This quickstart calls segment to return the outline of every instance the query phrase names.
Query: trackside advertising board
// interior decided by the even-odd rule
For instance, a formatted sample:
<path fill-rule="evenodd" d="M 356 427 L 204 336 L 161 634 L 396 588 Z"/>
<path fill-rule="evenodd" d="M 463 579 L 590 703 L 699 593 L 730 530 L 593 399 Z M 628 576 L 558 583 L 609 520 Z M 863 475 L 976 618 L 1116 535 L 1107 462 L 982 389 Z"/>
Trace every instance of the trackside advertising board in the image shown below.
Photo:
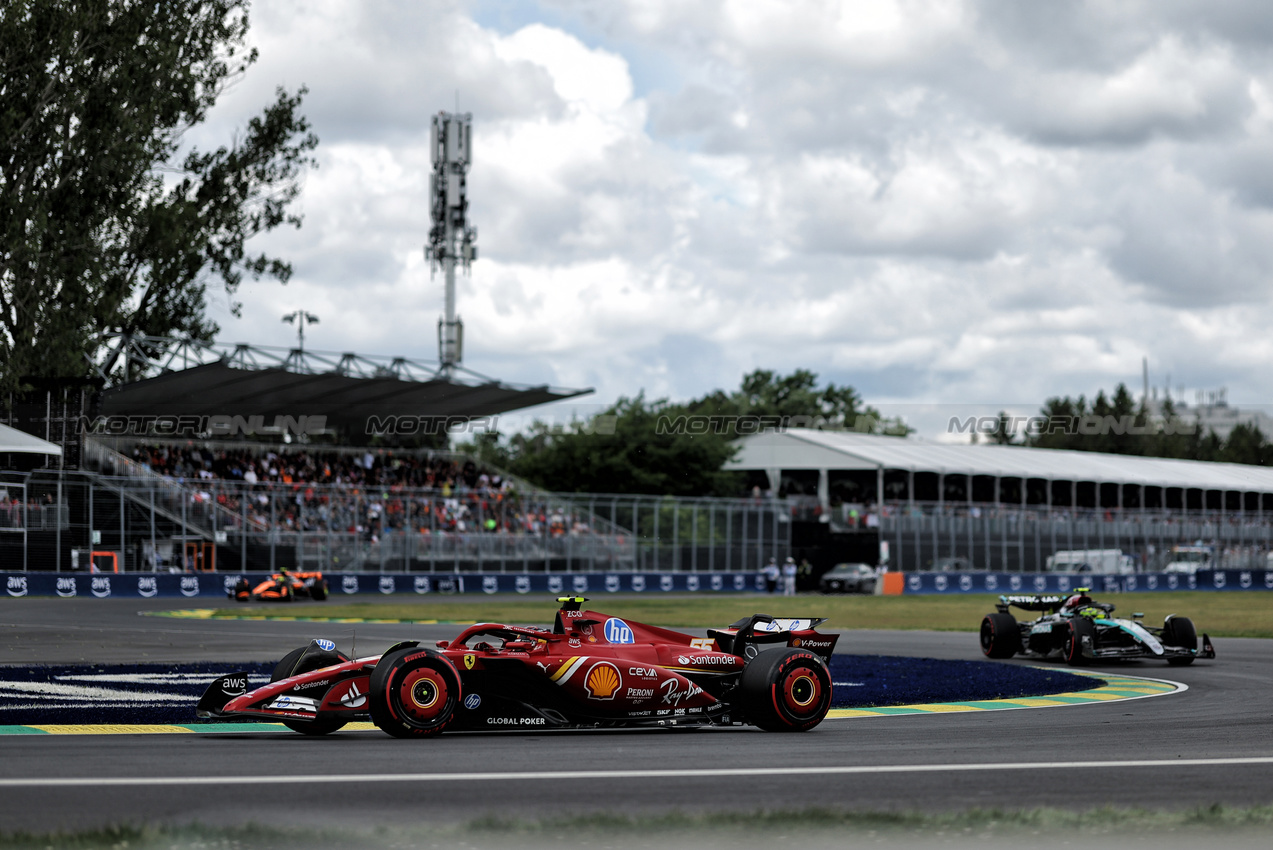
<path fill-rule="evenodd" d="M 325 573 L 331 599 L 362 594 L 423 596 L 433 594 L 475 593 L 544 594 L 698 592 L 738 592 L 764 589 L 763 579 L 751 573 L 688 573 L 456 574 L 421 574 Z M 0 573 L 1 597 L 56 596 L 67 598 L 160 598 L 225 599 L 240 578 L 247 578 L 252 586 L 269 577 L 269 573 L 205 573 L 180 575 L 139 573 L 100 574 L 33 572 Z"/>
<path fill-rule="evenodd" d="M 754 592 L 763 590 L 763 580 L 750 573 L 403 574 L 354 574 L 328 573 L 329 593 L 335 598 L 365 594 L 426 596 L 432 594 L 526 594 Z M 1026 574 L 984 572 L 903 574 L 902 594 L 1067 593 L 1080 586 L 1102 593 L 1189 590 L 1273 590 L 1273 570 L 1219 570 L 1189 574 L 1083 575 Z M 268 577 L 267 573 L 208 573 L 180 575 L 136 573 L 102 574 L 30 572 L 0 573 L 1 597 L 54 596 L 69 598 L 178 598 L 222 600 L 242 576 L 254 584 Z"/>
<path fill-rule="evenodd" d="M 944 573 L 905 573 L 902 592 L 906 594 L 1017 593 L 1068 593 L 1081 586 L 1101 593 L 1124 592 L 1150 592 L 1188 590 L 1273 590 L 1273 570 L 1201 570 L 1194 574 L 1164 573 L 1147 573 L 1124 575 L 1058 574 L 984 572 Z"/>

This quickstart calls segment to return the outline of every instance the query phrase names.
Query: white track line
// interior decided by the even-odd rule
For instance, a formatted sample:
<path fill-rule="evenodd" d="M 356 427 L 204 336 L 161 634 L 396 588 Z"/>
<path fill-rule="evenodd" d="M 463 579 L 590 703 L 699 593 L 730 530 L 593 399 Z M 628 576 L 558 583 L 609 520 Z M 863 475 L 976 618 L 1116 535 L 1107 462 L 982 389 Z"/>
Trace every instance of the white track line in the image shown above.
<path fill-rule="evenodd" d="M 850 775 L 1029 770 L 1139 768 L 1207 766 L 1273 765 L 1273 756 L 1233 758 L 1117 760 L 1072 762 L 942 764 L 721 769 L 668 769 L 613 771 L 558 771 L 398 774 L 358 774 L 287 776 L 165 777 L 138 777 L 20 778 L 0 779 L 0 788 L 127 787 L 162 785 L 185 786 L 380 783 L 521 781 L 554 780 L 649 779 L 753 776 L 757 777 Z"/>

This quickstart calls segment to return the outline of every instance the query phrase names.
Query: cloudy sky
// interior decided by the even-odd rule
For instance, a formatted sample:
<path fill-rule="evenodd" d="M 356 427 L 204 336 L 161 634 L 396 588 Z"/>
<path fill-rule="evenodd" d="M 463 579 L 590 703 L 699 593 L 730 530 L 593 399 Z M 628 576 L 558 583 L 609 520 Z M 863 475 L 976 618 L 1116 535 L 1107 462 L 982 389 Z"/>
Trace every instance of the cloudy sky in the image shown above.
<path fill-rule="evenodd" d="M 443 287 L 426 266 L 429 116 L 457 107 L 474 115 L 474 160 L 468 188 L 481 257 L 458 288 L 468 368 L 509 382 L 596 388 L 587 403 L 535 410 L 541 418 L 564 419 L 627 395 L 681 399 L 732 387 L 751 369 L 811 369 L 937 438 L 952 414 L 1032 413 L 1047 396 L 1087 394 L 1125 382 L 1139 394 L 1144 356 L 1154 383 L 1193 403 L 1196 390 L 1227 387 L 1230 403 L 1257 408 L 1273 399 L 1273 18 L 1258 0 L 1124 0 L 1036 3 L 1002 0 L 807 2 L 796 0 L 489 0 L 421 2 L 268 1 L 252 11 L 252 38 L 262 57 L 194 140 L 223 143 L 282 86 L 310 88 L 304 108 L 322 142 L 300 202 L 305 227 L 260 238 L 257 244 L 294 262 L 293 282 L 243 285 L 243 319 L 228 316 L 224 294 L 212 298 L 223 341 L 286 345 L 296 338 L 280 316 L 300 307 L 320 315 L 306 347 L 434 359 Z"/>

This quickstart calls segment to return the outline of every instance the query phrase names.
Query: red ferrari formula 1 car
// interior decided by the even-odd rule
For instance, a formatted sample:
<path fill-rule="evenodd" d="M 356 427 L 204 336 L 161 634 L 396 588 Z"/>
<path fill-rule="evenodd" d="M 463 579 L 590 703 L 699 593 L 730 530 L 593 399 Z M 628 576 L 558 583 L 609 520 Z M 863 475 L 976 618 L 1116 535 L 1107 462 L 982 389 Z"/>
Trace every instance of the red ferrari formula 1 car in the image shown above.
<path fill-rule="evenodd" d="M 288 602 L 300 599 L 326 600 L 328 593 L 328 587 L 322 573 L 317 571 L 293 572 L 282 570 L 253 586 L 245 577 L 236 583 L 233 591 L 228 594 L 238 601 L 277 601 Z"/>
<path fill-rule="evenodd" d="M 769 731 L 806 731 L 819 724 L 829 709 L 833 689 L 825 659 L 832 653 L 839 636 L 814 630 L 824 619 L 783 619 L 756 614 L 701 638 L 580 608 L 584 598 L 563 598 L 551 629 L 491 624 L 469 626 L 453 641 L 437 641 L 437 649 L 421 647 L 416 640 L 397 644 L 379 657 L 351 659 L 322 639 L 288 653 L 276 666 L 269 684 L 249 692 L 246 672 L 220 677 L 206 691 L 195 709 L 201 719 L 276 720 L 303 734 L 322 735 L 368 717 L 387 734 L 405 738 L 434 736 L 446 730 L 724 725 L 751 724 Z"/>

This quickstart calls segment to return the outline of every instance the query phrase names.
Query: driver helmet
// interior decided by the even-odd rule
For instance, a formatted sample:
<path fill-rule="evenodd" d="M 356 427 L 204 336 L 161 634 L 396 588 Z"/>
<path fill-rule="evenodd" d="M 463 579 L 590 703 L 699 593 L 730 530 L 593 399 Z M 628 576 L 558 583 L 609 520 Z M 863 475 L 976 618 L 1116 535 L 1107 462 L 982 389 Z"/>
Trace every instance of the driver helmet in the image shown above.
<path fill-rule="evenodd" d="M 1084 592 L 1080 592 L 1068 598 L 1063 606 L 1064 610 L 1070 612 L 1076 611 L 1083 607 L 1091 604 L 1093 599 Z"/>

